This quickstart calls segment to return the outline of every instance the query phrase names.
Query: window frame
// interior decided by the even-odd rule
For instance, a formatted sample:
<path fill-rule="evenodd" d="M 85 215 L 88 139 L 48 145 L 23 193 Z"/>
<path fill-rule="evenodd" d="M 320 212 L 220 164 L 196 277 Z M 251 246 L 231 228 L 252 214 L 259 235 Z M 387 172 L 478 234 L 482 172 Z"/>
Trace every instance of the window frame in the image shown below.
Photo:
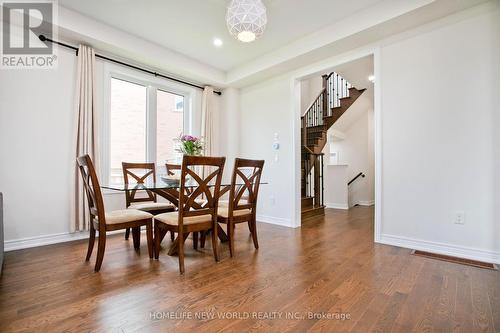
<path fill-rule="evenodd" d="M 158 164 L 156 160 L 157 146 L 157 90 L 178 95 L 184 97 L 183 122 L 183 133 L 193 132 L 194 122 L 193 110 L 195 105 L 201 103 L 197 100 L 199 97 L 197 93 L 193 88 L 159 78 L 114 64 L 104 64 L 103 76 L 104 90 L 102 105 L 102 124 L 100 132 L 100 163 L 100 176 L 102 184 L 108 184 L 110 179 L 111 139 L 111 85 L 112 79 L 117 79 L 140 85 L 146 87 L 146 151 L 145 162 L 154 162 L 159 166 L 163 166 L 163 163 Z"/>

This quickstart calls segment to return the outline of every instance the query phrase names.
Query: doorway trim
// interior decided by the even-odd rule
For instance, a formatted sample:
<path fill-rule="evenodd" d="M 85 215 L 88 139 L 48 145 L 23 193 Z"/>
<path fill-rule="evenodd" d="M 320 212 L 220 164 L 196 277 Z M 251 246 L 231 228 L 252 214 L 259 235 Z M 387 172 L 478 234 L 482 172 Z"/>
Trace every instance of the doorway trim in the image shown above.
<path fill-rule="evenodd" d="M 374 156 L 375 160 L 374 181 L 375 212 L 374 217 L 374 242 L 380 243 L 382 220 L 382 126 L 381 107 L 381 74 L 380 47 L 366 47 L 368 48 L 359 49 L 337 56 L 333 57 L 298 70 L 292 73 L 290 82 L 291 96 L 292 129 L 293 137 L 294 175 L 293 181 L 295 190 L 292 199 L 295 204 L 292 219 L 292 227 L 301 227 L 301 207 L 300 180 L 301 136 L 300 119 L 301 115 L 300 86 L 300 81 L 345 63 L 356 60 L 360 58 L 372 55 L 374 64 L 374 74 L 375 78 L 374 87 Z"/>

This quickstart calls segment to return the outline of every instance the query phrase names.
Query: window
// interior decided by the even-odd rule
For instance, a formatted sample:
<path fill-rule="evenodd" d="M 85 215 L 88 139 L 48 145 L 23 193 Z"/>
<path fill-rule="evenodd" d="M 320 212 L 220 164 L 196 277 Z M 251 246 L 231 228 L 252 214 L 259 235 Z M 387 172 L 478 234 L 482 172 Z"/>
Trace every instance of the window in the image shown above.
<path fill-rule="evenodd" d="M 183 112 L 184 106 L 184 97 L 182 96 L 175 95 L 175 109 L 173 109 L 177 112 Z"/>
<path fill-rule="evenodd" d="M 168 161 L 174 161 L 179 155 L 176 151 L 175 139 L 181 135 L 183 131 L 183 111 L 184 97 L 160 90 L 157 90 L 157 119 L 156 144 L 157 142 L 156 159 L 159 164 L 164 164 Z M 181 109 L 178 108 L 180 102 L 181 106 Z"/>
<path fill-rule="evenodd" d="M 112 183 L 119 183 L 123 181 L 122 166 L 122 161 L 137 162 L 146 160 L 146 123 L 147 101 L 147 88 L 144 86 L 118 79 L 112 78 L 111 82 L 110 121 L 110 168 L 109 181 Z"/>
<path fill-rule="evenodd" d="M 176 150 L 176 139 L 184 132 L 186 115 L 185 110 L 188 95 L 155 83 L 110 73 L 109 98 L 109 113 L 105 118 L 109 123 L 104 130 L 104 137 L 110 141 L 104 150 L 103 177 L 105 182 L 114 184 L 123 182 L 122 162 L 156 162 L 158 175 L 164 173 L 166 162 L 179 162 L 180 155 Z"/>

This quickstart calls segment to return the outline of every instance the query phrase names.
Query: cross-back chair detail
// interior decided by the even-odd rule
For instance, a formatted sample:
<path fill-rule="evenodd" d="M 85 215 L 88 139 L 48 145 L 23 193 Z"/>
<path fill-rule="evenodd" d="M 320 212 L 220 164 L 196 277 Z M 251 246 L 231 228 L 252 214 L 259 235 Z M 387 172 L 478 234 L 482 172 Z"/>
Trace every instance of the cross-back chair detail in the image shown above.
<path fill-rule="evenodd" d="M 236 158 L 231 183 L 231 187 L 229 191 L 229 207 L 234 210 L 245 209 L 252 209 L 256 207 L 260 182 L 264 161 L 243 159 Z M 242 199 L 246 201 L 245 203 L 241 203 Z M 248 171 L 247 175 L 244 171 Z"/>
<path fill-rule="evenodd" d="M 179 266 L 181 274 L 184 272 L 184 241 L 191 232 L 195 233 L 212 230 L 212 244 L 215 260 L 218 261 L 217 232 L 217 210 L 225 158 L 220 157 L 184 156 L 181 171 L 178 211 L 155 216 L 155 238 L 156 258 L 158 258 L 160 245 L 161 234 L 162 230 L 167 231 L 173 231 L 178 234 L 177 244 L 178 242 Z M 196 171 L 209 166 L 213 171 L 206 176 L 202 175 Z M 201 205 L 198 198 L 203 196 L 205 199 Z"/>
<path fill-rule="evenodd" d="M 229 193 L 229 201 L 227 207 L 220 210 L 218 217 L 218 222 L 227 223 L 227 230 L 229 241 L 230 255 L 233 256 L 234 252 L 234 232 L 235 224 L 240 223 L 247 222 L 256 249 L 258 248 L 258 244 L 256 224 L 256 208 L 261 177 L 264 164 L 264 160 L 253 160 L 236 158 L 235 161 Z"/>
<path fill-rule="evenodd" d="M 154 214 L 152 215 L 168 212 L 176 209 L 173 205 L 165 203 L 157 203 L 157 195 L 152 191 L 137 186 L 137 188 L 133 188 L 125 191 L 126 203 L 126 208 L 134 208 Z M 124 182 L 126 185 L 130 185 L 130 178 L 138 185 L 143 184 L 149 181 L 155 183 L 156 183 L 156 167 L 154 163 L 138 163 L 122 162 L 122 167 Z M 125 239 L 129 239 L 130 230 L 128 227 L 125 233 Z M 138 192 L 145 192 L 146 196 L 139 197 L 137 196 Z M 172 233 L 171 238 L 175 237 Z"/>
<path fill-rule="evenodd" d="M 96 217 L 103 222 L 105 219 L 103 212 L 104 212 L 104 205 L 101 191 L 98 179 L 95 171 L 94 166 L 89 155 L 83 155 L 85 156 L 78 157 L 77 160 L 78 167 L 83 180 L 83 184 L 87 198 L 87 202 L 89 211 L 90 219 L 90 225 L 94 217 Z M 100 212 L 102 216 L 98 216 Z"/>
<path fill-rule="evenodd" d="M 175 174 L 174 170 L 181 170 L 181 165 L 179 164 L 175 164 L 167 163 L 165 164 L 167 175 L 171 176 Z"/>
<path fill-rule="evenodd" d="M 96 272 L 100 270 L 104 255 L 106 240 L 106 232 L 109 231 L 132 228 L 134 239 L 134 248 L 138 250 L 140 247 L 140 230 L 141 226 L 146 226 L 149 257 L 153 258 L 152 215 L 138 210 L 118 210 L 106 214 L 101 190 L 96 172 L 92 161 L 89 155 L 84 155 L 77 158 L 78 167 L 83 180 L 84 187 L 87 197 L 87 202 L 90 215 L 89 236 L 89 240 L 86 261 L 90 259 L 93 249 L 97 230 L 99 231 L 97 255 L 95 267 Z"/>
<path fill-rule="evenodd" d="M 251 175 L 249 176 L 242 172 L 241 168 L 236 168 L 233 177 L 232 184 L 238 184 L 240 181 L 244 184 L 236 185 L 230 190 L 230 201 L 234 210 L 243 209 L 251 209 L 255 206 L 257 198 L 262 168 L 257 168 L 253 167 L 251 170 Z M 241 203 L 242 200 L 246 200 L 246 203 Z"/>
<path fill-rule="evenodd" d="M 216 200 L 218 194 L 212 193 L 210 190 L 220 188 L 220 180 L 218 185 L 216 182 L 215 186 L 210 186 L 210 182 L 219 174 L 219 170 L 214 171 L 206 177 L 202 178 L 194 171 L 188 168 L 185 170 L 185 176 L 189 176 L 196 182 L 197 186 L 188 186 L 183 189 L 181 186 L 181 193 L 180 200 L 184 212 L 188 212 L 196 208 L 198 214 L 211 214 L 209 207 L 213 207 L 213 201 Z M 182 201 L 181 197 L 187 198 L 186 202 Z M 200 208 L 199 206 L 200 202 L 204 202 Z"/>
<path fill-rule="evenodd" d="M 153 182 L 156 182 L 156 169 L 154 163 L 134 163 L 122 162 L 122 166 L 124 181 L 126 185 L 130 185 L 129 177 L 134 178 L 137 184 L 144 184 L 150 176 Z M 148 197 L 136 198 L 137 190 L 138 189 L 126 190 L 126 202 L 127 208 L 131 203 L 138 202 L 146 202 L 150 201 L 157 202 L 156 194 L 149 190 L 140 190 L 146 192 L 147 196 Z M 142 170 L 146 171 L 142 176 L 137 174 L 132 171 L 134 170 Z"/>

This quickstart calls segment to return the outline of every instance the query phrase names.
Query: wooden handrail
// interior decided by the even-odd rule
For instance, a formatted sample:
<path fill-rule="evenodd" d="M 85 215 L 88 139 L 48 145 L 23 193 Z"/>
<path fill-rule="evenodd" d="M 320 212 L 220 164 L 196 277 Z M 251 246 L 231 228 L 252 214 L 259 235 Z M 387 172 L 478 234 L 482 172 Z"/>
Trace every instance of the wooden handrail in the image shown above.
<path fill-rule="evenodd" d="M 334 72 L 329 73 L 326 77 L 326 81 L 327 80 L 334 74 L 336 73 Z"/>
<path fill-rule="evenodd" d="M 309 149 L 307 145 L 302 146 L 304 147 L 306 151 L 310 154 L 316 155 L 313 151 Z"/>

